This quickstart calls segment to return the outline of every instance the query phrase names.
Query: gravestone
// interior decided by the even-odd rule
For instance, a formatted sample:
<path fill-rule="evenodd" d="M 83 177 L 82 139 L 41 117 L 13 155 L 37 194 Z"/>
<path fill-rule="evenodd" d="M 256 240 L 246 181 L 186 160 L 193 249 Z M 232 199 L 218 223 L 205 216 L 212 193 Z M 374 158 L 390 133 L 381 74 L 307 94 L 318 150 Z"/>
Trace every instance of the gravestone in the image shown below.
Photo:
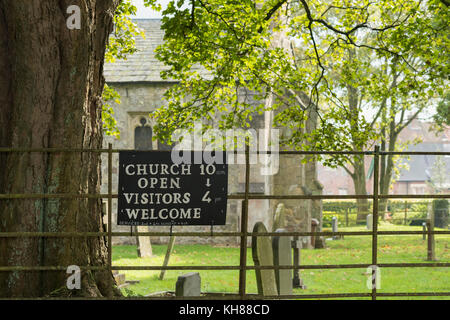
<path fill-rule="evenodd" d="M 262 236 L 252 235 L 252 255 L 255 266 L 273 266 L 274 261 L 273 258 L 273 252 L 271 240 L 269 236 Z M 259 295 L 267 296 L 278 295 L 275 277 L 275 273 L 274 269 L 255 269 L 257 286 Z M 260 234 L 267 233 L 267 230 L 265 226 L 262 222 L 258 222 L 254 225 L 253 232 L 255 234 Z"/>
<path fill-rule="evenodd" d="M 366 218 L 366 226 L 367 230 L 368 230 L 372 231 L 373 229 L 373 216 L 372 214 L 368 214 Z"/>
<path fill-rule="evenodd" d="M 319 222 L 318 220 L 313 218 L 312 220 L 311 218 L 311 232 L 316 232 L 319 226 Z M 317 238 L 317 235 L 311 235 L 311 244 L 314 249 L 315 247 L 315 242 Z"/>
<path fill-rule="evenodd" d="M 332 217 L 332 232 L 338 232 L 338 221 L 337 217 Z M 334 240 L 338 240 L 339 238 L 339 236 L 337 235 L 333 235 L 332 239 Z"/>
<path fill-rule="evenodd" d="M 321 236 L 316 236 L 314 248 L 317 249 L 322 249 L 326 248 L 326 242 L 325 237 Z"/>
<path fill-rule="evenodd" d="M 175 295 L 178 297 L 189 297 L 200 296 L 201 292 L 201 280 L 200 276 L 198 272 L 192 272 L 179 276 L 176 283 Z"/>
<path fill-rule="evenodd" d="M 426 239 L 427 226 L 426 222 L 424 222 L 422 223 L 423 233 L 423 240 L 427 240 Z"/>
<path fill-rule="evenodd" d="M 272 239 L 274 266 L 281 266 L 292 265 L 291 238 L 287 236 L 274 236 Z M 278 294 L 281 295 L 293 295 L 293 284 L 292 273 L 290 269 L 275 269 L 275 277 L 277 286 Z M 277 229 L 276 233 L 282 233 L 287 231 L 283 229 Z"/>
<path fill-rule="evenodd" d="M 121 274 L 116 270 L 115 270 L 111 273 L 113 273 L 113 276 L 116 282 L 116 285 L 119 287 L 123 286 L 126 282 L 126 279 L 125 274 Z"/>
<path fill-rule="evenodd" d="M 325 240 L 326 239 L 322 236 L 318 235 L 312 235 L 311 238 L 311 244 L 314 249 L 321 249 L 326 247 Z M 319 232 L 321 231 L 320 224 L 319 220 L 312 218 L 311 221 L 311 232 Z"/>
<path fill-rule="evenodd" d="M 277 206 L 273 219 L 273 224 L 272 231 L 277 231 L 275 230 L 280 229 L 284 228 L 285 224 L 285 207 L 283 203 L 279 203 Z"/>
<path fill-rule="evenodd" d="M 291 243 L 291 247 L 293 248 L 294 255 L 293 253 L 293 263 L 294 267 L 298 267 L 300 264 L 300 256 L 302 245 L 301 241 L 298 236 L 295 236 Z M 299 288 L 306 289 L 306 287 L 303 283 L 302 279 L 300 277 L 300 273 L 299 269 L 293 269 L 293 278 L 292 282 L 293 284 L 293 288 Z"/>
<path fill-rule="evenodd" d="M 152 248 L 150 238 L 149 236 L 136 236 L 138 255 L 141 258 L 148 257 L 152 257 Z M 148 227 L 146 226 L 136 226 L 136 231 L 139 232 L 149 232 Z"/>

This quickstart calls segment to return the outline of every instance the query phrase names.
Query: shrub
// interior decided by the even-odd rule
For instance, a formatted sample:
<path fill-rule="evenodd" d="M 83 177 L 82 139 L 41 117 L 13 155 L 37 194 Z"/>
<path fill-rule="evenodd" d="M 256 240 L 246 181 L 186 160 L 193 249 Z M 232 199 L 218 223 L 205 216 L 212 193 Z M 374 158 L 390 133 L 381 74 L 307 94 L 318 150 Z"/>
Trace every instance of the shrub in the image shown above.
<path fill-rule="evenodd" d="M 388 204 L 388 209 L 392 214 L 392 218 L 391 222 L 395 224 L 404 224 L 404 216 L 405 206 L 407 209 L 407 223 L 413 222 L 414 224 L 421 225 L 423 221 L 427 218 L 427 208 L 430 201 L 398 200 L 391 200 Z M 356 200 L 331 200 L 327 201 L 323 201 L 323 216 L 332 215 L 337 215 L 341 223 L 345 226 L 345 215 L 348 209 L 349 213 L 348 217 L 349 221 L 349 225 L 356 225 L 356 219 L 357 207 Z M 369 199 L 369 212 L 372 212 L 372 201 Z M 327 224 L 331 225 L 331 217 L 326 218 Z M 382 216 L 380 212 L 380 220 Z M 362 222 L 363 225 L 366 222 Z"/>
<path fill-rule="evenodd" d="M 448 227 L 449 219 L 449 205 L 448 200 L 444 199 L 434 199 L 432 203 L 434 217 L 435 219 L 434 223 L 435 227 L 442 228 L 446 228 Z"/>

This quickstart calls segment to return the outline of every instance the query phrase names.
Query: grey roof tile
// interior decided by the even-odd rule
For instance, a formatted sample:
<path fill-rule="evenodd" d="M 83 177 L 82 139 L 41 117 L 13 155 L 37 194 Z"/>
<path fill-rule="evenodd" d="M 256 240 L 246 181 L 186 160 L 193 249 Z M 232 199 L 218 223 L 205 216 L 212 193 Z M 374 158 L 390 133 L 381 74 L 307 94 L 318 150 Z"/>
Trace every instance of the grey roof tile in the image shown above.
<path fill-rule="evenodd" d="M 133 21 L 145 31 L 145 39 L 138 37 L 136 40 L 136 46 L 139 51 L 134 54 L 129 56 L 127 60 L 117 60 L 113 63 L 105 63 L 104 71 L 104 75 L 107 83 L 134 82 L 152 82 L 171 81 L 169 80 L 163 80 L 160 76 L 160 71 L 167 68 L 165 65 L 155 58 L 154 49 L 163 43 L 164 32 L 160 29 L 161 25 L 161 20 L 157 19 L 138 19 Z"/>
<path fill-rule="evenodd" d="M 104 70 L 105 79 L 107 83 L 151 82 L 173 82 L 173 79 L 162 79 L 160 75 L 161 71 L 169 68 L 164 63 L 156 59 L 154 51 L 159 45 L 163 44 L 164 40 L 164 32 L 161 28 L 161 19 L 137 19 L 133 20 L 145 33 L 145 38 L 139 37 L 136 38 L 136 46 L 138 51 L 132 55 L 128 56 L 127 60 L 117 60 L 113 63 L 105 63 Z M 195 65 L 191 69 L 200 71 L 201 75 L 206 78 L 211 78 L 211 73 Z"/>

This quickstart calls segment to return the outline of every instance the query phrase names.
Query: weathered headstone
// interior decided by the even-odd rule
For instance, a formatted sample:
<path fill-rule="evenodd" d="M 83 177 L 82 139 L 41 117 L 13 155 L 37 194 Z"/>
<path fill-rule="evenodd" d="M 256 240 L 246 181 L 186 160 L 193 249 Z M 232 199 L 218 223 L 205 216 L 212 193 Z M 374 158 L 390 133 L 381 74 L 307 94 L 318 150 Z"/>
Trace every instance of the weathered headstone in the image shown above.
<path fill-rule="evenodd" d="M 326 248 L 326 242 L 325 237 L 321 236 L 317 236 L 315 240 L 315 244 L 314 248 L 317 249 L 322 249 Z"/>
<path fill-rule="evenodd" d="M 311 232 L 315 232 L 317 231 L 319 226 L 319 222 L 318 220 L 313 218 L 312 220 L 311 218 Z M 312 235 L 311 238 L 311 244 L 314 249 L 315 245 L 316 235 Z"/>
<path fill-rule="evenodd" d="M 337 217 L 332 217 L 332 232 L 338 232 L 338 221 Z M 338 240 L 339 238 L 339 236 L 337 235 L 333 235 L 332 239 L 334 240 Z"/>
<path fill-rule="evenodd" d="M 291 238 L 287 236 L 274 236 L 272 239 L 274 266 L 281 266 L 292 265 Z M 280 295 L 293 295 L 293 288 L 292 273 L 290 269 L 275 269 L 275 277 L 279 296 Z M 276 233 L 282 233 L 287 231 L 283 229 L 277 229 Z"/>
<path fill-rule="evenodd" d="M 120 287 L 121 286 L 124 284 L 125 284 L 125 274 L 121 274 L 116 270 L 114 271 L 113 272 L 113 276 L 116 282 L 116 285 Z"/>
<path fill-rule="evenodd" d="M 426 222 L 424 222 L 422 223 L 423 231 L 423 240 L 426 240 L 426 236 L 427 226 Z"/>
<path fill-rule="evenodd" d="M 201 280 L 200 276 L 198 272 L 192 272 L 179 276 L 176 283 L 175 295 L 178 297 L 189 297 L 200 296 L 201 292 Z"/>
<path fill-rule="evenodd" d="M 312 235 L 311 238 L 311 246 L 315 249 L 325 248 L 325 238 L 322 236 L 316 235 Z M 320 224 L 318 219 L 312 218 L 311 221 L 311 232 L 317 232 L 321 231 L 320 228 Z"/>
<path fill-rule="evenodd" d="M 252 254 L 255 267 L 256 266 L 273 266 L 273 253 L 271 240 L 269 236 L 262 236 L 252 235 Z M 258 294 L 266 296 L 278 295 L 275 277 L 275 273 L 274 269 L 255 269 L 256 279 L 258 291 Z M 253 233 L 258 234 L 268 233 L 265 225 L 261 222 L 257 222 L 254 226 Z"/>
<path fill-rule="evenodd" d="M 147 257 L 152 257 L 152 248 L 149 236 L 136 236 L 137 247 L 138 251 L 138 256 L 142 258 Z M 137 232 L 148 232 L 148 227 L 146 226 L 136 226 Z"/>
<path fill-rule="evenodd" d="M 367 230 L 368 230 L 372 231 L 373 229 L 373 216 L 372 214 L 368 214 L 366 218 L 366 226 Z"/>
<path fill-rule="evenodd" d="M 277 206 L 276 210 L 273 217 L 273 222 L 272 231 L 277 231 L 275 230 L 280 229 L 284 228 L 285 224 L 285 207 L 283 203 L 279 203 Z"/>

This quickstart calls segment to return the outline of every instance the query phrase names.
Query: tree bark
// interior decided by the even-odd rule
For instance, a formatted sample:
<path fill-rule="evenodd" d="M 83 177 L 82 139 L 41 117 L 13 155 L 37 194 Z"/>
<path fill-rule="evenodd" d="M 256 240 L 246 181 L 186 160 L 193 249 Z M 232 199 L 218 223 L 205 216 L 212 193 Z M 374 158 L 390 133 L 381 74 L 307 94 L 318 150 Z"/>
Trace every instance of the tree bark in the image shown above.
<path fill-rule="evenodd" d="M 0 0 L 0 138 L 0 147 L 43 148 L 59 147 L 76 148 L 102 148 L 101 113 L 101 96 L 104 84 L 103 71 L 104 55 L 109 34 L 112 30 L 112 17 L 119 0 L 52 0 L 40 1 L 18 0 Z M 100 193 L 100 153 L 34 153 L 1 153 L 0 193 Z M 23 200 L 0 200 L 0 232 L 93 232 L 104 231 L 102 225 L 101 204 L 98 199 L 27 199 Z M 107 262 L 106 244 L 104 238 L 35 238 L 0 238 L 0 266 L 104 266 Z M 118 292 L 109 286 L 112 275 L 108 271 L 94 272 L 82 271 L 82 290 L 65 291 L 67 275 L 64 271 L 28 272 L 0 272 L 0 297 L 34 297 L 52 294 L 91 296 L 111 295 Z M 70 30 L 66 25 L 67 9 L 71 5 L 78 5 L 81 10 L 81 29 Z"/>
<path fill-rule="evenodd" d="M 389 190 L 392 182 L 394 167 L 394 156 L 391 154 L 381 156 L 381 162 L 382 162 L 380 170 L 380 181 L 379 188 L 380 194 L 385 195 L 389 194 Z M 395 151 L 395 147 L 397 140 L 398 134 L 396 131 L 395 123 L 393 121 L 390 123 L 389 136 L 388 151 L 391 152 Z M 384 198 L 379 200 L 379 212 L 383 214 L 386 212 L 387 207 L 388 199 Z M 385 151 L 386 143 L 382 143 L 382 151 Z"/>
<path fill-rule="evenodd" d="M 365 169 L 365 160 L 363 155 L 355 154 L 351 162 L 353 167 L 353 171 L 350 175 L 354 184 L 355 193 L 358 195 L 367 195 Z M 353 133 L 357 133 L 359 129 L 357 125 L 359 117 L 359 109 L 358 102 L 360 95 L 359 89 L 349 84 L 347 84 L 348 101 L 349 105 L 350 117 L 355 121 L 350 121 Z M 365 222 L 369 207 L 368 204 L 368 199 L 356 199 L 357 207 L 357 223 Z M 362 147 L 358 140 L 358 135 L 353 134 L 352 138 L 354 151 L 362 151 Z M 356 53 L 354 49 L 348 49 L 349 57 L 349 61 L 353 61 Z"/>
<path fill-rule="evenodd" d="M 356 155 L 354 158 L 354 173 L 352 176 L 353 181 L 355 190 L 355 194 L 360 195 L 365 195 L 367 194 L 364 157 Z M 357 223 L 365 222 L 369 209 L 369 204 L 368 199 L 356 199 L 357 207 Z"/>

